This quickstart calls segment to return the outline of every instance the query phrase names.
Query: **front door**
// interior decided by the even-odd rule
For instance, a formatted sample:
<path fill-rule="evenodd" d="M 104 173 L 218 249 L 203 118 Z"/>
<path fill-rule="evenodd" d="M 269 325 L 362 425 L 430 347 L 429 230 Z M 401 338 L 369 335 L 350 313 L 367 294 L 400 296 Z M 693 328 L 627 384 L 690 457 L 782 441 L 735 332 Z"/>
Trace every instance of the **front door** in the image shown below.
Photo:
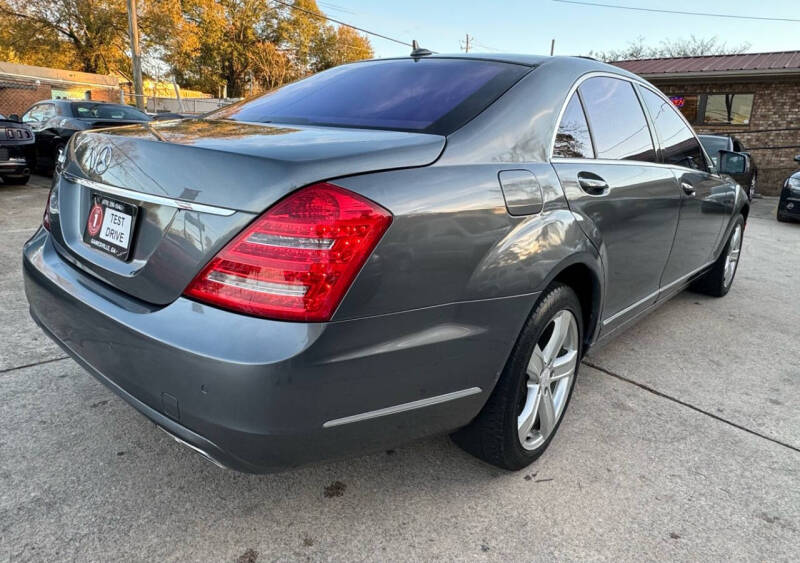
<path fill-rule="evenodd" d="M 680 289 L 683 281 L 711 262 L 720 243 L 725 219 L 731 215 L 735 199 L 735 187 L 732 183 L 711 172 L 710 167 L 699 141 L 684 119 L 669 101 L 647 88 L 640 86 L 640 91 L 661 143 L 663 162 L 672 168 L 675 184 L 681 195 L 680 218 L 670 256 L 662 277 L 661 285 L 664 292 Z"/>

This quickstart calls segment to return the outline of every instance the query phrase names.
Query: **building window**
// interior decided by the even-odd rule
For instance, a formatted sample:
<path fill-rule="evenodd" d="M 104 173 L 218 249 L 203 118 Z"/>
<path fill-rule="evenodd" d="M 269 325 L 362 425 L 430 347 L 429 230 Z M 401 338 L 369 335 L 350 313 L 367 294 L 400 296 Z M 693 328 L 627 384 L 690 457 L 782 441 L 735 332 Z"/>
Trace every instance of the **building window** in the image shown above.
<path fill-rule="evenodd" d="M 754 94 L 742 94 L 722 93 L 720 94 L 684 95 L 670 96 L 670 99 L 692 125 L 750 125 Z"/>
<path fill-rule="evenodd" d="M 753 102 L 753 94 L 713 94 L 706 96 L 705 117 L 704 124 L 713 125 L 723 124 L 736 125 L 749 125 Z"/>

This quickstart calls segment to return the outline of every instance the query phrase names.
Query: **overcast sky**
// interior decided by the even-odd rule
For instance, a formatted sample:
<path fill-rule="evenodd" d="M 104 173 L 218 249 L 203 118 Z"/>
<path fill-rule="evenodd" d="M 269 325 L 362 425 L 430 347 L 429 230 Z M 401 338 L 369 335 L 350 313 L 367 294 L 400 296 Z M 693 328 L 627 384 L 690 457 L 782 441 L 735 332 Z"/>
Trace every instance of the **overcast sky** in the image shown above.
<path fill-rule="evenodd" d="M 389 2 L 385 0 L 318 0 L 321 9 L 330 16 L 374 31 L 405 40 L 417 39 L 423 46 L 442 53 L 457 52 L 466 32 L 475 37 L 474 49 L 478 52 L 508 52 L 548 54 L 552 37 L 556 39 L 556 54 L 579 55 L 590 52 L 624 48 L 628 41 L 640 35 L 656 46 L 662 39 L 695 36 L 704 38 L 716 35 L 730 45 L 750 42 L 750 52 L 800 49 L 800 23 L 753 21 L 684 15 L 661 14 L 557 3 L 551 0 L 458 0 L 406 0 Z M 654 8 L 766 17 L 800 18 L 800 0 L 704 0 L 700 2 L 651 0 L 586 0 L 602 3 Z M 408 48 L 374 37 L 370 37 L 377 57 L 408 55 Z"/>

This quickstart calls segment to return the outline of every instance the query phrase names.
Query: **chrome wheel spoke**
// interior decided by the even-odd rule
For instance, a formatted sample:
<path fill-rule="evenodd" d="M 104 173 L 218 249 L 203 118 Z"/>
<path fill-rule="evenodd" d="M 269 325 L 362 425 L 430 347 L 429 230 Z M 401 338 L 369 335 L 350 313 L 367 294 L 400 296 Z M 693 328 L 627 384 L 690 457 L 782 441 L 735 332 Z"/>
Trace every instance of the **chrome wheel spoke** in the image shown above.
<path fill-rule="evenodd" d="M 563 355 L 557 358 L 552 367 L 552 373 L 550 377 L 551 382 L 570 376 L 574 373 L 577 363 L 577 359 L 578 355 L 577 350 L 570 350 Z"/>
<path fill-rule="evenodd" d="M 524 408 L 518 417 L 518 433 L 520 441 L 524 444 L 528 437 L 537 418 L 539 406 L 541 398 L 540 386 L 529 383 L 527 387 L 528 389 L 528 399 Z"/>
<path fill-rule="evenodd" d="M 542 372 L 544 370 L 546 363 L 543 351 L 537 343 L 535 346 L 527 367 L 527 372 L 529 380 L 535 383 L 538 383 Z"/>
<path fill-rule="evenodd" d="M 545 388 L 540 395 L 541 398 L 538 410 L 540 432 L 543 438 L 546 439 L 552 431 L 556 422 L 556 409 L 553 403 L 553 397 L 549 388 Z"/>
<path fill-rule="evenodd" d="M 566 311 L 560 311 L 553 319 L 553 330 L 549 340 L 546 345 L 543 351 L 543 357 L 547 363 L 552 363 L 555 359 L 562 348 L 565 341 L 568 335 L 570 327 L 571 314 Z"/>

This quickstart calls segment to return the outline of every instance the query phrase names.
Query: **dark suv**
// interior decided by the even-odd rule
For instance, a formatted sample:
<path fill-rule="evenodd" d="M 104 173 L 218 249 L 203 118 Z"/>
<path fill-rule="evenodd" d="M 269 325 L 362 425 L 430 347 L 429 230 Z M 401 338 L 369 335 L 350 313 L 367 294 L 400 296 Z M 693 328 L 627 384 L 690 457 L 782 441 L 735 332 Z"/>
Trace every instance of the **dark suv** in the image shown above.
<path fill-rule="evenodd" d="M 750 154 L 738 138 L 732 136 L 722 135 L 698 135 L 701 143 L 714 163 L 715 167 L 719 167 L 719 155 L 720 151 L 725 151 L 743 153 L 749 161 L 749 170 L 741 174 L 733 174 L 732 176 L 742 187 L 751 201 L 756 191 L 758 172 L 757 167 Z"/>
<path fill-rule="evenodd" d="M 5 184 L 15 184 L 20 185 L 25 184 L 29 181 L 32 150 L 34 139 L 33 133 L 29 127 L 12 118 L 7 118 L 0 114 L 0 177 Z"/>

